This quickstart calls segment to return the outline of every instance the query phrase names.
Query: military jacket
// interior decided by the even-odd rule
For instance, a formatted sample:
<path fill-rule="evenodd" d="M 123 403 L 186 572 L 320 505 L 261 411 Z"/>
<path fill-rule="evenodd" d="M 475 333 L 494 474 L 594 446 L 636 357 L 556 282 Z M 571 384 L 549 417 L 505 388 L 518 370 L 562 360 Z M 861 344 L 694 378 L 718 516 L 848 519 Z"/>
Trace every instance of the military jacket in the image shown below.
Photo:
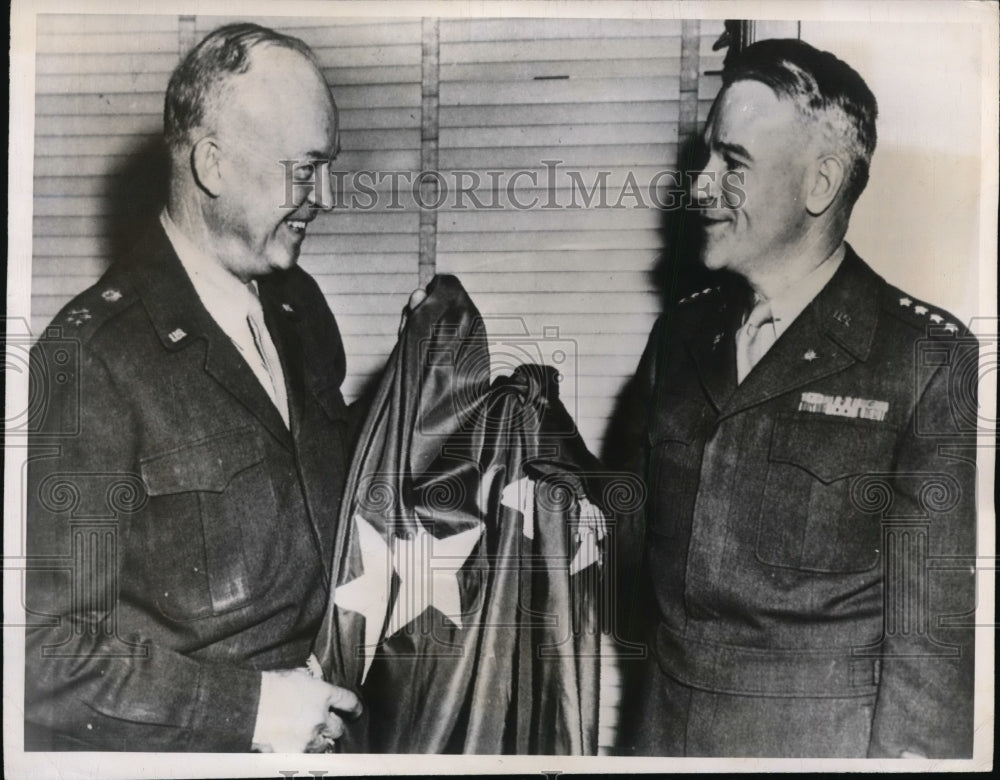
<path fill-rule="evenodd" d="M 709 691 L 769 697 L 778 708 L 782 697 L 846 697 L 875 704 L 861 754 L 897 756 L 905 749 L 933 756 L 971 755 L 973 691 L 973 635 L 971 615 L 974 606 L 977 342 L 957 320 L 887 284 L 849 248 L 839 271 L 738 386 L 734 338 L 746 308 L 722 288 L 706 288 L 685 298 L 655 325 L 637 376 L 639 414 L 645 422 L 646 477 L 650 493 L 644 543 L 648 587 L 655 604 L 651 643 L 662 671 L 684 684 Z"/>
<path fill-rule="evenodd" d="M 251 749 L 261 670 L 304 665 L 326 601 L 333 534 L 346 471 L 349 415 L 339 388 L 346 369 L 338 327 L 314 279 L 298 268 L 259 280 L 260 298 L 286 377 L 290 430 L 247 364 L 202 305 L 165 235 L 158 224 L 128 260 L 112 266 L 99 282 L 64 307 L 35 348 L 32 397 L 38 398 L 28 471 L 27 536 L 28 554 L 25 707 L 27 749 L 55 749 L 239 751 Z"/>

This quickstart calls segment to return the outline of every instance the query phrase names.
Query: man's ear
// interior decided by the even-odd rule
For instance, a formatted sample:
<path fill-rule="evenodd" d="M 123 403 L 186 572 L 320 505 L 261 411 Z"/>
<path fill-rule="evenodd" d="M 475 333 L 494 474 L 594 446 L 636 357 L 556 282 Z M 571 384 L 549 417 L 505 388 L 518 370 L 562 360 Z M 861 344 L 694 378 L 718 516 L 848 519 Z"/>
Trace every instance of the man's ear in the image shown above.
<path fill-rule="evenodd" d="M 825 212 L 834 201 L 844 183 L 846 172 L 843 160 L 836 155 L 828 154 L 818 159 L 811 172 L 811 186 L 806 197 L 806 207 L 811 215 L 818 216 Z"/>
<path fill-rule="evenodd" d="M 223 176 L 221 166 L 221 150 L 214 138 L 209 135 L 199 140 L 192 148 L 190 161 L 194 178 L 198 186 L 211 197 L 215 198 L 221 194 L 223 186 Z"/>

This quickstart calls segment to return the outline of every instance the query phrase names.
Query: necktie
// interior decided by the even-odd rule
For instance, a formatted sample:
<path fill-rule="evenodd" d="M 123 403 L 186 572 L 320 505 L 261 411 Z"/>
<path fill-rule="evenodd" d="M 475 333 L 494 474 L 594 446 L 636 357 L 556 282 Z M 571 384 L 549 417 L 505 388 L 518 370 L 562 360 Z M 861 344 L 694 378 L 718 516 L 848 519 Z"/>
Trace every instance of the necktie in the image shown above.
<path fill-rule="evenodd" d="M 737 333 L 737 376 L 740 383 L 769 349 L 776 339 L 776 334 L 770 304 L 766 301 L 759 301 L 750 313 L 744 325 Z"/>
<path fill-rule="evenodd" d="M 263 311 L 258 300 L 254 294 L 252 306 L 247 316 L 247 321 L 260 362 L 263 366 L 268 382 L 261 382 L 274 403 L 286 425 L 289 426 L 289 416 L 286 390 L 279 356 L 264 322 Z"/>

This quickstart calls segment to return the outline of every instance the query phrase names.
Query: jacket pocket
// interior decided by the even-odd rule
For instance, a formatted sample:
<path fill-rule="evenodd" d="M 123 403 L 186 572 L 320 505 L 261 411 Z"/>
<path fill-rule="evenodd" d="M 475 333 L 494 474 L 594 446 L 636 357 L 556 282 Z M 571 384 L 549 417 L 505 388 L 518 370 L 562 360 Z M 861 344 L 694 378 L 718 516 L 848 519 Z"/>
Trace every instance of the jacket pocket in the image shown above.
<path fill-rule="evenodd" d="M 157 609 L 167 617 L 181 622 L 222 614 L 245 606 L 254 596 L 243 536 L 251 533 L 261 519 L 269 523 L 276 513 L 276 501 L 266 465 L 264 446 L 257 432 L 248 427 L 216 434 L 140 460 L 141 473 L 150 498 L 150 514 L 143 538 L 148 540 L 152 591 Z"/>
<path fill-rule="evenodd" d="M 885 472 L 891 468 L 896 438 L 896 430 L 885 423 L 854 419 L 840 419 L 812 414 L 780 417 L 776 420 L 768 455 L 768 468 L 760 511 L 756 555 L 761 562 L 774 566 L 822 573 L 847 573 L 869 571 L 879 562 L 880 532 L 880 514 L 865 511 L 851 499 L 851 486 L 855 478 L 868 473 Z"/>
<path fill-rule="evenodd" d="M 699 476 L 702 448 L 694 444 L 703 427 L 707 410 L 703 401 L 676 396 L 666 396 L 655 411 L 648 434 L 650 449 L 650 479 L 653 490 L 653 499 L 648 522 L 649 530 L 671 538 L 677 535 L 681 518 L 690 517 L 693 510 Z"/>

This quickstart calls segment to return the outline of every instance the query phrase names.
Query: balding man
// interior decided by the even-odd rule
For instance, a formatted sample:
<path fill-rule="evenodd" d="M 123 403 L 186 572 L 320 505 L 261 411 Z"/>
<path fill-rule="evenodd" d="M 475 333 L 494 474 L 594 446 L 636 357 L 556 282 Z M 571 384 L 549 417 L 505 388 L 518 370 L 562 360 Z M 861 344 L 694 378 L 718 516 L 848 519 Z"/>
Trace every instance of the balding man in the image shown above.
<path fill-rule="evenodd" d="M 875 140 L 876 100 L 859 75 L 839 59 L 798 40 L 757 42 L 729 64 L 703 135 L 707 161 L 695 187 L 703 232 L 700 258 L 707 268 L 729 270 L 741 283 L 690 290 L 656 325 L 637 373 L 639 426 L 643 433 L 650 501 L 644 530 L 650 659 L 635 700 L 626 703 L 625 743 L 630 752 L 651 755 L 823 757 L 970 756 L 972 748 L 975 521 L 976 342 L 953 316 L 888 285 L 844 241 L 852 208 L 866 184 Z"/>
<path fill-rule="evenodd" d="M 26 749 L 291 751 L 330 746 L 343 730 L 339 713 L 358 712 L 356 695 L 313 678 L 303 668 L 326 603 L 334 531 L 349 454 L 348 414 L 340 390 L 346 365 L 338 327 L 314 279 L 296 266 L 302 244 L 316 213 L 333 205 L 326 168 L 339 149 L 338 112 L 312 52 L 300 41 L 254 25 L 240 24 L 218 28 L 188 54 L 170 79 L 165 106 L 165 136 L 170 155 L 169 196 L 158 222 L 133 252 L 62 310 L 36 353 L 39 364 L 70 372 L 68 381 L 32 388 L 47 399 L 29 470 L 28 549 L 34 568 L 28 574 L 25 718 Z M 64 366 L 61 354 L 79 357 Z"/>

